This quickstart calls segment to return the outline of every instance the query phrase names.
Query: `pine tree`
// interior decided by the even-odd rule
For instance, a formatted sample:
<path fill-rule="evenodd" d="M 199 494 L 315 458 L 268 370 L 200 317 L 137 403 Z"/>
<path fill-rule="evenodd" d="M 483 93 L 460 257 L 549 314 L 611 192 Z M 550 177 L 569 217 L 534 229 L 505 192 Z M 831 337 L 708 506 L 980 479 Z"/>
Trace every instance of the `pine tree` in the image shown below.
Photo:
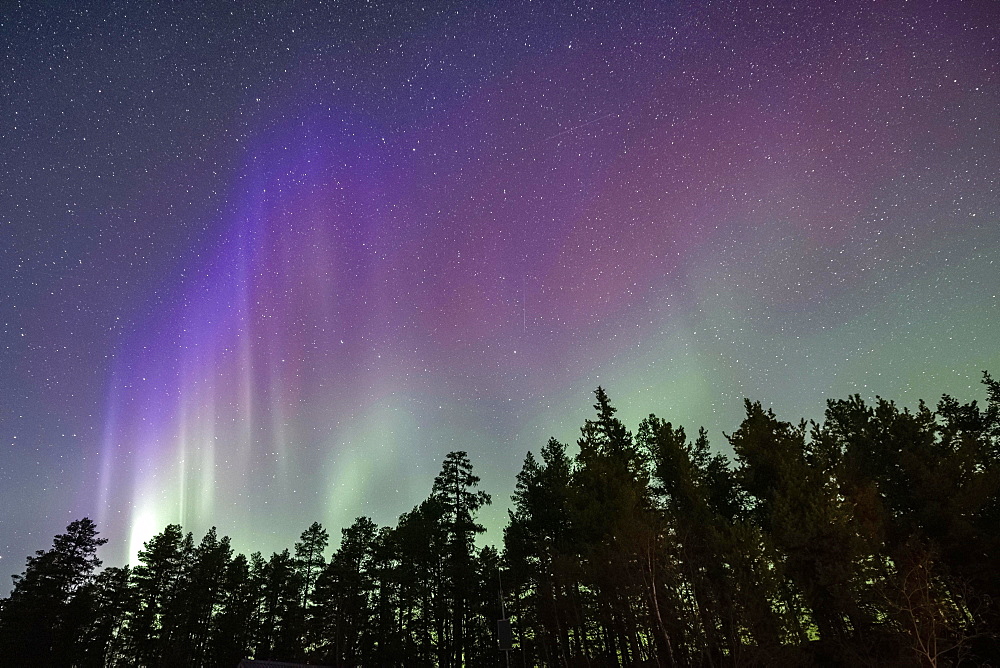
<path fill-rule="evenodd" d="M 311 602 L 313 595 L 313 590 L 326 564 L 324 554 L 329 542 L 329 535 L 319 522 L 313 522 L 300 536 L 300 540 L 294 546 L 295 556 L 294 560 L 297 576 L 301 589 L 298 607 L 300 611 L 300 643 L 304 649 L 308 643 L 307 637 L 310 628 L 313 624 Z"/>
<path fill-rule="evenodd" d="M 98 547 L 106 543 L 106 539 L 99 538 L 95 524 L 88 517 L 68 524 L 66 533 L 55 536 L 52 549 L 28 557 L 25 572 L 14 576 L 14 589 L 0 610 L 0 652 L 11 665 L 64 665 L 76 660 L 83 632 L 90 622 L 91 610 L 73 609 L 74 598 L 90 583 L 94 570 L 102 564 L 96 555 Z"/>
<path fill-rule="evenodd" d="M 270 559 L 263 565 L 261 587 L 261 630 L 255 654 L 258 658 L 269 660 L 288 661 L 298 661 L 303 653 L 302 642 L 303 613 L 301 602 L 302 583 L 295 561 L 287 548 L 279 553 L 273 553 Z"/>
<path fill-rule="evenodd" d="M 378 528 L 370 518 L 360 517 L 349 527 L 342 530 L 342 538 L 340 546 L 318 579 L 313 599 L 312 647 L 315 654 L 325 663 L 333 665 L 363 665 L 372 661 L 373 640 L 371 636 L 372 612 L 375 584 L 373 569 Z"/>
<path fill-rule="evenodd" d="M 723 502 L 716 498 L 718 488 L 729 472 L 723 455 L 711 455 L 707 436 L 703 428 L 693 443 L 687 440 L 684 429 L 651 415 L 640 424 L 637 439 L 651 464 L 653 490 L 662 505 L 666 526 L 670 527 L 671 543 L 664 552 L 672 551 L 676 554 L 677 568 L 672 570 L 667 563 L 660 566 L 660 586 L 652 612 L 660 633 L 656 636 L 662 645 L 675 655 L 692 654 L 698 662 L 716 663 L 740 643 L 740 635 L 732 612 L 734 595 L 729 575 L 723 566 L 729 560 L 723 551 L 724 537 L 731 527 L 716 506 Z M 686 626 L 670 625 L 682 606 L 691 610 Z M 670 596 L 671 591 L 687 591 L 687 601 Z M 683 587 L 677 579 L 672 584 L 670 575 L 675 572 L 683 579 Z"/>
<path fill-rule="evenodd" d="M 392 576 L 397 589 L 398 641 L 401 661 L 409 665 L 449 665 L 453 655 L 452 632 L 452 595 L 448 559 L 452 546 L 450 529 L 446 509 L 437 497 L 431 496 L 411 511 L 402 515 L 390 538 L 389 548 L 392 554 L 393 571 Z"/>
<path fill-rule="evenodd" d="M 480 479 L 472 473 L 472 465 L 466 452 L 458 451 L 447 454 L 440 473 L 435 479 L 432 489 L 432 497 L 443 507 L 448 533 L 448 551 L 445 556 L 447 567 L 452 612 L 451 627 L 452 652 L 448 662 L 455 666 L 464 666 L 467 648 L 464 630 L 468 617 L 466 594 L 467 589 L 474 576 L 473 553 L 475 535 L 486 530 L 474 520 L 480 508 L 491 503 L 491 496 L 482 490 L 476 491 Z"/>
<path fill-rule="evenodd" d="M 842 650 L 851 645 L 851 638 L 868 629 L 874 612 L 858 604 L 863 598 L 861 591 L 868 585 L 863 563 L 868 550 L 851 513 L 851 507 L 839 492 L 834 471 L 823 464 L 823 457 L 810 456 L 815 450 L 806 444 L 806 424 L 795 425 L 777 420 L 773 412 L 763 410 L 760 404 L 746 401 L 747 417 L 730 439 L 740 465 L 738 475 L 744 487 L 754 500 L 753 517 L 785 557 L 783 567 L 806 604 L 829 656 L 843 656 Z M 785 605 L 794 609 L 794 594 L 788 594 Z"/>
<path fill-rule="evenodd" d="M 602 387 L 595 390 L 597 419 L 585 421 L 578 443 L 580 450 L 571 478 L 570 494 L 571 524 L 580 570 L 577 580 L 570 592 L 575 599 L 573 605 L 578 612 L 574 630 L 579 654 L 612 663 L 631 664 L 644 660 L 649 652 L 642 641 L 635 611 L 637 602 L 642 600 L 651 576 L 649 555 L 656 552 L 661 530 L 649 489 L 649 478 L 645 459 L 624 424 L 614 416 L 616 411 Z"/>
<path fill-rule="evenodd" d="M 214 621 L 210 649 L 210 665 L 223 666 L 232 666 L 238 664 L 240 659 L 251 657 L 258 625 L 255 613 L 259 593 L 252 575 L 250 563 L 244 555 L 238 554 L 227 564 L 223 578 L 222 597 L 219 610 Z"/>
<path fill-rule="evenodd" d="M 509 512 L 510 520 L 504 532 L 504 558 L 510 577 L 510 594 L 514 596 L 514 614 L 521 651 L 538 660 L 565 662 L 569 656 L 569 620 L 571 613 L 567 595 L 561 583 L 565 578 L 555 570 L 563 558 L 573 558 L 570 546 L 570 494 L 571 462 L 566 453 L 566 446 L 555 439 L 550 439 L 541 451 L 542 463 L 538 462 L 530 451 L 526 456 L 512 498 L 514 508 Z"/>
<path fill-rule="evenodd" d="M 132 571 L 132 586 L 137 598 L 135 606 L 130 612 L 126 627 L 129 650 L 138 665 L 158 666 L 168 656 L 177 631 L 177 617 L 184 610 L 183 601 L 177 597 L 184 584 L 184 577 L 193 549 L 193 540 L 190 534 L 184 535 L 180 525 L 170 524 L 161 532 L 146 542 L 138 554 L 139 563 Z"/>
<path fill-rule="evenodd" d="M 316 581 L 326 564 L 324 553 L 329 543 L 329 535 L 319 522 L 313 522 L 300 536 L 300 541 L 295 544 L 295 563 L 302 585 L 301 604 L 304 610 L 308 608 L 309 598 Z"/>
<path fill-rule="evenodd" d="M 127 647 L 123 645 L 124 629 L 128 614 L 135 604 L 135 595 L 130 586 L 131 569 L 126 566 L 121 568 L 113 567 L 106 568 L 95 576 L 92 582 L 84 587 L 87 593 L 93 613 L 90 623 L 84 630 L 76 657 L 76 665 L 100 667 L 125 665 L 128 661 Z"/>
<path fill-rule="evenodd" d="M 226 575 L 232 556 L 229 537 L 218 538 L 216 528 L 212 527 L 193 551 L 182 576 L 176 599 L 182 603 L 181 611 L 176 617 L 176 631 L 171 661 L 193 665 L 205 664 L 209 654 L 216 613 L 221 607 L 226 594 Z"/>

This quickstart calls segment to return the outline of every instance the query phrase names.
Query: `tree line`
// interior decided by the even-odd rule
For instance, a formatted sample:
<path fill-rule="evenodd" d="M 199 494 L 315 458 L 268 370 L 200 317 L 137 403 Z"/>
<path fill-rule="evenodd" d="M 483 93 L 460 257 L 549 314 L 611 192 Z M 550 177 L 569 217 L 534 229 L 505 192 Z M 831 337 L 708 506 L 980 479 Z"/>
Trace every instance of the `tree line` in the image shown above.
<path fill-rule="evenodd" d="M 11 665 L 108 666 L 235 666 L 244 658 L 349 666 L 545 666 L 1000 665 L 1000 383 L 985 373 L 986 407 L 943 396 L 934 409 L 922 402 L 912 412 L 882 398 L 829 400 L 822 422 L 785 422 L 759 403 L 745 401 L 746 417 L 728 438 L 732 458 L 711 448 L 704 428 L 692 439 L 682 428 L 651 414 L 631 433 L 619 419 L 605 390 L 596 389 L 595 417 L 584 422 L 575 449 L 552 438 L 537 454 L 528 452 L 517 480 L 501 548 L 476 546 L 478 512 L 490 502 L 465 452 L 449 452 L 426 500 L 385 528 L 362 516 L 345 529 L 328 559 L 329 533 L 317 522 L 306 528 L 292 548 L 270 556 L 238 554 L 213 528 L 199 541 L 174 523 L 145 543 L 134 566 L 100 568 L 97 550 L 104 543 L 91 519 L 75 520 L 48 550 L 30 556 L 9 597 L 0 601 L 0 653 Z"/>

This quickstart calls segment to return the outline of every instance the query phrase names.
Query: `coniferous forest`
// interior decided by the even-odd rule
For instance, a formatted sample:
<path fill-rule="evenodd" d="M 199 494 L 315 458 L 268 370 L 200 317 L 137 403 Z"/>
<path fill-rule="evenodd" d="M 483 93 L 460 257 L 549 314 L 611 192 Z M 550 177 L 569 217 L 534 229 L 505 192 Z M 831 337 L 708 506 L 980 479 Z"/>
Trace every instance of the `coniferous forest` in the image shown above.
<path fill-rule="evenodd" d="M 477 511 L 490 502 L 465 452 L 448 453 L 426 499 L 386 528 L 363 516 L 334 536 L 314 522 L 291 548 L 268 556 L 235 554 L 228 539 L 212 530 L 199 539 L 172 524 L 147 542 L 134 565 L 101 569 L 99 528 L 87 518 L 71 523 L 48 550 L 31 555 L 9 598 L 0 602 L 0 655 L 7 666 L 235 666 L 244 658 L 340 666 L 893 666 L 1000 665 L 1000 384 L 985 373 L 986 408 L 945 396 L 933 407 L 901 408 L 886 399 L 868 404 L 858 396 L 828 402 L 822 422 L 785 422 L 771 410 L 747 400 L 745 419 L 728 435 L 732 460 L 711 446 L 703 429 L 697 435 L 652 414 L 629 432 L 603 388 L 574 448 L 553 439 L 523 460 L 501 545 L 477 548 Z"/>

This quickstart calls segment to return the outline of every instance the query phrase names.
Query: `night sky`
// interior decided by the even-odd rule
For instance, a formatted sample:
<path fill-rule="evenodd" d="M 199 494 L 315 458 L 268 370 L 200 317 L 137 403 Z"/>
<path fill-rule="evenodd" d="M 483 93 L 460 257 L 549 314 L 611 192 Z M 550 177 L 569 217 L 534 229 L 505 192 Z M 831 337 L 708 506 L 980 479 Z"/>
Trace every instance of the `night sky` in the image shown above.
<path fill-rule="evenodd" d="M 998 219 L 1000 10 L 995 2 L 823 2 L 810 3 L 682 2 L 215 2 L 5 3 L 0 18 L 0 587 L 72 520 L 89 515 L 110 543 L 100 553 L 108 565 L 121 565 L 170 521 L 202 535 L 213 524 L 242 552 L 282 550 L 315 520 L 338 532 L 360 514 L 385 526 L 426 497 L 446 452 L 465 449 L 496 503 L 483 515 L 495 544 L 522 459 L 552 436 L 573 443 L 601 383 L 631 429 L 650 411 L 694 431 L 703 424 L 717 448 L 741 421 L 743 396 L 771 405 L 782 419 L 820 418 L 827 398 L 886 396 L 910 407 L 948 392 L 962 400 L 984 399 L 980 371 L 1000 372 L 1000 223 Z"/>

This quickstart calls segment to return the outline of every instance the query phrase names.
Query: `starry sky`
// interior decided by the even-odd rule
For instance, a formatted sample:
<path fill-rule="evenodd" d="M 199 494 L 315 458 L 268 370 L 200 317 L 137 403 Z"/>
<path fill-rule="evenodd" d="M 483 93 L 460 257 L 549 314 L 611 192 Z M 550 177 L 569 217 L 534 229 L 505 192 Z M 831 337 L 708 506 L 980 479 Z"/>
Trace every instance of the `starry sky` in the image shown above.
<path fill-rule="evenodd" d="M 111 542 L 100 553 L 109 565 L 132 561 L 142 543 L 172 521 L 200 535 L 214 524 L 244 552 L 289 548 L 310 522 L 321 521 L 334 537 L 359 514 L 389 525 L 426 496 L 446 452 L 465 449 L 496 503 L 483 516 L 495 543 L 523 456 L 553 436 L 573 443 L 601 383 L 631 429 L 650 411 L 694 431 L 703 424 L 719 448 L 741 420 L 743 396 L 762 401 L 785 419 L 820 418 L 826 398 L 886 396 L 908 406 L 947 392 L 964 401 L 983 398 L 981 370 L 1000 371 L 998 292 L 1000 288 L 998 14 L 996 2 L 372 2 L 6 3 L 0 18 L 0 508 L 0 587 L 72 520 L 89 515 Z"/>

